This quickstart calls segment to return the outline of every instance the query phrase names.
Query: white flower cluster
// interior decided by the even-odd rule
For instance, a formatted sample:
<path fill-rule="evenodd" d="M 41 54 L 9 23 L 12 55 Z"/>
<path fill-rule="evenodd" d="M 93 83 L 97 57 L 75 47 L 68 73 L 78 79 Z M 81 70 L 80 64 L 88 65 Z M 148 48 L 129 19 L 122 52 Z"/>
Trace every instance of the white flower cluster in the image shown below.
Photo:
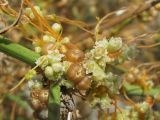
<path fill-rule="evenodd" d="M 93 60 L 86 60 L 84 64 L 83 65 L 86 70 L 86 74 L 92 73 L 93 77 L 93 80 L 98 81 L 96 82 L 101 81 L 102 81 L 106 79 L 107 75 L 106 77 L 106 74 L 102 68 Z"/>
<path fill-rule="evenodd" d="M 119 38 L 113 38 L 112 36 L 112 38 L 108 40 L 104 38 L 105 39 L 96 42 L 94 48 L 95 49 L 93 49 L 85 55 L 87 56 L 85 57 L 92 59 L 103 69 L 105 69 L 106 65 L 106 63 L 110 63 L 114 61 L 114 58 L 109 57 L 108 53 L 109 55 L 109 53 L 113 53 L 121 49 L 123 44 L 122 43 L 122 39 L 118 37 Z"/>
<path fill-rule="evenodd" d="M 121 38 L 116 38 L 112 37 L 111 39 L 105 39 L 96 42 L 94 48 L 87 53 L 86 52 L 86 57 L 84 63 L 83 61 L 83 66 L 86 70 L 86 74 L 91 74 L 93 79 L 94 85 L 94 86 L 98 88 L 99 86 L 106 87 L 107 90 L 109 90 L 110 94 L 118 94 L 119 81 L 117 76 L 114 73 L 106 71 L 106 65 L 108 64 L 112 64 L 117 60 L 120 55 L 119 53 L 116 57 L 110 57 L 110 54 L 113 54 L 117 52 L 121 51 L 124 45 Z M 92 100 L 91 98 L 90 104 L 91 103 L 93 107 L 94 105 L 98 104 L 104 108 L 104 104 L 106 105 L 105 107 L 109 105 L 106 104 L 110 104 L 111 99 L 107 94 L 103 94 L 97 97 L 94 96 Z M 94 95 L 94 91 L 93 89 L 93 93 Z M 106 99 L 108 102 L 105 101 L 105 100 Z M 105 99 L 104 99 L 101 98 L 105 98 Z"/>
<path fill-rule="evenodd" d="M 134 106 L 126 106 L 124 110 L 123 108 L 122 111 L 118 111 L 117 114 L 116 120 L 123 120 L 121 119 L 128 120 L 139 120 L 143 118 L 144 119 L 150 120 L 154 120 L 155 118 L 154 119 L 153 115 L 154 117 L 153 112 L 150 108 L 148 103 L 144 102 L 137 104 L 137 106 L 140 110 L 141 111 L 137 111 Z M 111 118 L 112 117 L 108 118 L 111 119 Z"/>
<path fill-rule="evenodd" d="M 50 53 L 52 52 L 52 50 L 48 50 L 49 48 L 53 48 L 51 47 L 56 43 L 56 39 L 48 33 L 49 34 L 45 34 L 42 39 L 44 43 L 43 44 L 40 42 L 33 42 L 33 45 L 36 53 L 40 53 L 44 51 L 42 50 L 45 49 L 47 50 L 44 50 Z M 47 46 L 45 47 L 43 48 L 43 46 Z"/>
<path fill-rule="evenodd" d="M 124 109 L 120 112 L 121 111 L 117 111 L 117 113 L 116 120 L 123 120 L 121 119 L 128 120 L 139 120 L 139 116 L 138 112 L 133 109 L 134 108 L 130 107 L 126 106 L 129 108 Z M 110 119 L 111 119 L 111 118 L 110 117 Z"/>
<path fill-rule="evenodd" d="M 27 83 L 27 88 L 29 88 L 29 90 L 38 89 L 42 89 L 43 87 L 43 76 L 39 74 L 36 75 L 30 79 Z"/>
<path fill-rule="evenodd" d="M 114 38 L 116 37 L 112 37 L 112 38 L 108 40 L 108 43 L 107 48 L 108 52 L 116 52 L 116 51 L 121 49 L 123 45 L 122 40 L 120 37 Z"/>
<path fill-rule="evenodd" d="M 90 105 L 93 107 L 97 106 L 98 105 L 103 109 L 109 108 L 107 107 L 111 105 L 110 102 L 111 104 L 111 100 L 108 96 L 107 94 L 106 96 L 100 97 L 93 97 L 95 98 L 91 101 Z"/>
<path fill-rule="evenodd" d="M 123 44 L 122 45 L 122 41 L 121 38 L 114 38 L 108 39 L 110 40 L 104 39 L 100 41 L 96 42 L 94 47 L 90 52 L 86 53 L 86 59 L 83 65 L 86 70 L 87 75 L 88 73 L 92 73 L 93 77 L 95 81 L 108 81 L 107 77 L 107 73 L 105 72 L 106 64 L 108 63 L 112 63 L 110 62 L 114 61 L 114 58 L 109 57 L 108 53 L 111 52 L 116 52 L 116 51 L 121 49 Z"/>
<path fill-rule="evenodd" d="M 45 76 L 50 80 L 57 80 L 61 78 L 62 78 L 62 76 L 66 71 L 70 64 L 71 63 L 67 61 L 63 61 L 62 63 L 62 58 L 65 56 L 62 54 L 60 54 L 58 50 L 54 50 L 54 51 L 51 52 L 53 53 L 40 57 L 36 62 L 36 64 L 40 66 L 43 71 L 44 69 Z"/>
<path fill-rule="evenodd" d="M 39 117 L 44 119 L 48 118 L 48 111 L 47 107 L 48 103 L 48 97 L 49 93 L 47 89 L 44 86 L 43 76 L 41 74 L 37 74 L 33 76 L 28 82 L 26 90 L 25 89 L 26 95 L 27 95 L 30 102 L 29 103 L 33 109 L 37 111 L 38 110 L 39 112 L 38 113 Z"/>
<path fill-rule="evenodd" d="M 56 42 L 56 38 L 55 38 L 49 33 L 48 33 L 44 35 L 43 36 L 42 38 L 43 44 L 40 42 L 33 42 L 33 46 L 35 47 L 35 52 L 40 53 L 44 50 L 43 49 L 52 48 L 53 47 L 53 45 L 57 44 L 56 45 L 56 47 L 61 46 L 59 45 L 65 44 L 69 42 L 69 38 L 67 37 L 66 37 L 59 42 Z M 62 28 L 61 24 L 57 23 L 54 23 L 52 26 L 52 28 L 58 35 L 62 29 Z M 52 53 L 52 49 L 49 51 L 50 50 L 46 51 L 50 53 L 51 51 Z M 43 46 L 46 46 L 46 48 L 45 47 L 43 48 Z"/>
<path fill-rule="evenodd" d="M 56 39 L 50 35 L 47 35 L 47 34 L 43 36 L 43 41 L 47 43 L 47 42 L 50 43 L 48 42 L 55 43 L 56 41 Z"/>

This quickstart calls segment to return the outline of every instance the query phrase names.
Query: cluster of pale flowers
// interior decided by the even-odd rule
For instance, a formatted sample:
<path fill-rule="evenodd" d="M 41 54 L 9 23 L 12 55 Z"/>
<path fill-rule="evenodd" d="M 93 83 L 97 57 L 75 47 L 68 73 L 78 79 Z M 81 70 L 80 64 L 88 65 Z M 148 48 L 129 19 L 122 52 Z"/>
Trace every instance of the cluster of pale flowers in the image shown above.
<path fill-rule="evenodd" d="M 109 64 L 114 65 L 118 63 L 120 63 L 127 59 L 130 59 L 130 55 L 133 55 L 134 47 L 135 46 L 129 47 L 123 43 L 121 38 L 119 37 L 113 37 L 109 39 L 105 38 L 101 40 L 97 41 L 92 49 L 85 53 L 85 57 L 83 61 L 82 60 L 82 65 L 86 72 L 86 74 L 91 76 L 92 82 L 91 88 L 89 90 L 91 91 L 89 97 L 90 102 L 89 102 L 93 107 L 99 104 L 103 109 L 107 108 L 110 104 L 111 100 L 110 95 L 106 93 L 101 95 L 95 95 L 98 93 L 95 93 L 96 89 L 97 89 L 102 86 L 105 89 L 110 91 L 110 94 L 118 94 L 118 89 L 120 81 L 118 76 L 112 72 L 110 71 L 106 71 L 107 65 Z M 52 49 L 48 53 L 47 51 L 47 55 L 44 55 L 39 58 L 36 62 L 36 63 L 44 72 L 45 77 L 49 80 L 54 81 L 61 80 L 60 85 L 66 86 L 67 88 L 71 87 L 70 88 L 74 87 L 73 83 L 69 80 L 65 80 L 67 79 L 66 74 L 67 70 L 72 63 L 64 59 L 65 55 L 60 53 L 58 49 Z M 65 44 L 71 42 L 66 38 L 65 38 L 60 41 L 56 42 L 57 40 L 52 36 L 48 33 L 49 34 L 45 34 L 42 38 L 43 42 L 48 43 L 54 44 L 55 48 L 59 48 L 62 44 Z M 62 27 L 59 23 L 55 23 L 52 25 L 52 29 L 59 34 L 62 29 Z M 41 53 L 43 49 L 41 47 L 37 42 L 34 43 L 35 50 L 37 53 Z M 34 19 L 34 15 L 31 9 L 32 8 L 26 8 L 26 13 L 30 18 Z M 43 15 L 43 13 L 41 12 L 39 7 L 36 6 L 34 7 L 38 14 Z M 30 78 L 33 74 L 34 75 L 32 70 L 32 74 L 27 74 L 31 76 L 29 76 Z M 116 54 L 113 56 L 111 55 Z"/>
<path fill-rule="evenodd" d="M 125 109 L 120 109 L 123 111 L 119 111 L 118 110 L 116 119 L 119 120 L 123 120 L 121 119 L 127 120 L 131 119 L 132 120 L 138 120 L 142 119 L 153 120 L 157 119 L 154 117 L 157 117 L 156 113 L 153 112 L 150 106 L 147 102 L 143 101 L 145 102 L 143 102 L 136 104 L 137 109 L 136 107 L 135 109 L 135 106 L 125 106 Z M 108 118 L 111 119 L 111 118 L 112 117 Z M 140 110 L 137 110 L 138 109 Z"/>
<path fill-rule="evenodd" d="M 107 65 L 114 65 L 123 61 L 131 58 L 129 54 L 132 52 L 130 51 L 134 48 L 130 48 L 125 44 L 123 43 L 121 38 L 119 37 L 113 37 L 109 39 L 107 39 L 105 38 L 96 42 L 94 47 L 90 51 L 86 53 L 86 57 L 83 63 L 83 67 L 86 69 L 86 73 L 92 75 L 92 79 L 93 79 L 92 83 L 94 84 L 94 89 L 93 87 L 90 93 L 93 94 L 89 96 L 89 99 L 92 106 L 100 105 L 100 107 L 104 109 L 110 106 L 111 100 L 111 99 L 109 95 L 110 94 L 118 94 L 119 93 L 118 89 L 120 85 L 121 81 L 119 76 L 110 71 L 108 71 L 105 69 L 109 66 Z M 96 96 L 95 89 L 103 88 L 101 87 L 106 88 L 106 92 L 107 91 L 109 90 L 109 94 L 105 94 L 97 95 Z M 117 52 L 118 53 L 119 52 L 120 54 L 114 57 L 111 57 L 110 54 L 113 54 Z M 97 91 L 100 92 L 102 91 Z"/>

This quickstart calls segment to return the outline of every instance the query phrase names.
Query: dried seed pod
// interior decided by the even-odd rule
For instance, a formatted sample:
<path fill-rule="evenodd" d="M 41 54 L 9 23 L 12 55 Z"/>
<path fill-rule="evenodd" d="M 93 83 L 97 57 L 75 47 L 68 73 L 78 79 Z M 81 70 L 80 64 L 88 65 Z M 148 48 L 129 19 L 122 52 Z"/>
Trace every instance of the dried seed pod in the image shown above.
<path fill-rule="evenodd" d="M 70 80 L 74 82 L 74 83 L 78 83 L 79 82 L 83 79 L 85 75 L 85 71 L 83 67 L 81 66 L 83 65 L 77 64 L 71 64 L 67 71 L 67 76 L 68 80 Z"/>
<path fill-rule="evenodd" d="M 79 49 L 75 44 L 71 43 L 68 43 L 64 45 L 69 49 Z"/>
<path fill-rule="evenodd" d="M 40 91 L 39 98 L 40 102 L 45 103 L 47 104 L 48 102 L 49 93 L 47 89 L 43 89 Z"/>
<path fill-rule="evenodd" d="M 32 89 L 30 94 L 32 98 L 37 99 L 39 98 L 40 90 L 41 89 Z"/>
<path fill-rule="evenodd" d="M 80 90 L 86 90 L 90 88 L 91 86 L 91 78 L 89 76 L 85 76 L 77 85 L 76 87 Z"/>
<path fill-rule="evenodd" d="M 96 97 L 106 96 L 105 95 L 107 94 L 107 90 L 106 86 L 101 85 L 97 87 L 94 91 Z"/>
<path fill-rule="evenodd" d="M 66 52 L 65 56 L 66 54 L 66 58 L 68 61 L 76 63 L 76 62 L 80 62 L 84 59 L 85 55 L 84 55 L 83 51 L 82 51 L 78 49 L 70 49 Z"/>

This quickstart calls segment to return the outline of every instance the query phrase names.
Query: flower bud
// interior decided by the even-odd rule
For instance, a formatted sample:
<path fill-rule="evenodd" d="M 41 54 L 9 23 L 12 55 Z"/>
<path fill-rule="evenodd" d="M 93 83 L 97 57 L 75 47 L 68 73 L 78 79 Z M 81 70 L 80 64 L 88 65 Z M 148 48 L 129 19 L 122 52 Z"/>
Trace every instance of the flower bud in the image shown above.
<path fill-rule="evenodd" d="M 62 28 L 61 24 L 58 23 L 54 23 L 52 26 L 52 28 L 55 32 L 60 33 L 60 32 L 62 29 Z"/>
<path fill-rule="evenodd" d="M 121 48 L 123 43 L 122 44 L 122 39 L 120 38 L 114 38 L 112 37 L 109 41 L 107 48 L 108 51 L 111 52 L 115 52 Z"/>
<path fill-rule="evenodd" d="M 53 76 L 53 68 L 50 66 L 48 66 L 46 67 L 44 72 L 46 77 L 48 78 Z"/>
<path fill-rule="evenodd" d="M 70 43 L 70 39 L 68 37 L 64 37 L 61 41 L 62 44 L 65 44 Z"/>
<path fill-rule="evenodd" d="M 44 35 L 43 37 L 43 41 L 46 42 L 50 42 L 55 43 L 56 39 L 53 37 L 48 35 Z"/>
<path fill-rule="evenodd" d="M 59 62 L 55 63 L 53 63 L 52 66 L 53 71 L 55 72 L 59 72 L 63 71 L 63 67 L 61 63 Z"/>
<path fill-rule="evenodd" d="M 35 51 L 36 53 L 40 53 L 41 51 L 41 47 L 37 46 L 36 48 L 35 46 Z"/>

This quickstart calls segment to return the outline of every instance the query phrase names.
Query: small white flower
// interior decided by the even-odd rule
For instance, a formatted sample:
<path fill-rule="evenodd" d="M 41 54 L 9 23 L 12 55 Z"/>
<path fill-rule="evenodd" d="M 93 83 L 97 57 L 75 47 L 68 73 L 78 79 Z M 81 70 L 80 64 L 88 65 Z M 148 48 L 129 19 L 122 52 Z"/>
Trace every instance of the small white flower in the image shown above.
<path fill-rule="evenodd" d="M 43 37 L 43 41 L 46 42 L 50 42 L 55 43 L 56 39 L 53 37 L 49 35 L 44 35 Z"/>
<path fill-rule="evenodd" d="M 54 23 L 52 26 L 52 28 L 55 32 L 60 33 L 60 32 L 62 29 L 62 28 L 61 24 L 58 23 Z"/>
<path fill-rule="evenodd" d="M 46 77 L 49 78 L 47 77 L 52 77 L 53 75 L 53 68 L 50 66 L 48 66 L 46 67 L 44 72 Z"/>
<path fill-rule="evenodd" d="M 44 56 L 41 56 L 41 57 L 37 59 L 35 63 L 41 67 L 41 69 L 44 69 L 49 63 L 48 58 L 45 54 Z"/>
<path fill-rule="evenodd" d="M 118 50 L 122 47 L 123 43 L 122 44 L 122 39 L 119 37 L 116 38 L 112 37 L 109 41 L 109 43 L 107 47 L 107 50 L 110 52 L 114 52 Z"/>
<path fill-rule="evenodd" d="M 62 44 L 66 44 L 71 42 L 70 41 L 69 37 L 64 37 L 61 41 Z"/>
<path fill-rule="evenodd" d="M 94 61 L 92 60 L 87 60 L 89 61 L 85 61 L 85 64 L 84 62 L 83 66 L 86 70 L 86 74 L 91 73 L 93 74 L 93 79 L 97 81 L 100 81 L 106 79 L 106 75 L 104 71 L 102 71 L 104 70 L 100 68 L 98 64 Z"/>
<path fill-rule="evenodd" d="M 35 51 L 36 53 L 40 53 L 41 51 L 41 47 L 37 46 L 36 48 L 35 46 Z"/>
<path fill-rule="evenodd" d="M 58 62 L 57 63 L 53 63 L 52 65 L 53 71 L 59 73 L 57 72 L 62 72 L 63 70 L 63 68 L 62 63 Z"/>
<path fill-rule="evenodd" d="M 61 58 L 64 57 L 64 55 L 59 53 L 59 51 L 58 50 L 54 50 L 51 54 L 47 55 L 48 57 L 48 59 L 51 64 L 55 62 L 59 62 L 63 59 Z"/>
<path fill-rule="evenodd" d="M 34 84 L 33 84 L 32 88 L 37 89 L 41 89 L 43 86 L 42 82 L 38 80 L 34 80 Z"/>
<path fill-rule="evenodd" d="M 28 81 L 28 87 L 31 89 L 33 87 L 34 83 L 34 82 L 35 81 L 32 80 Z"/>
<path fill-rule="evenodd" d="M 66 86 L 66 88 L 73 88 L 74 87 L 74 83 L 71 81 L 67 80 L 63 80 L 59 83 L 61 84 L 59 85 Z"/>
<path fill-rule="evenodd" d="M 108 41 L 105 37 L 104 39 L 96 42 L 94 48 L 101 47 L 106 48 L 107 44 L 108 46 Z"/>
<path fill-rule="evenodd" d="M 107 55 L 107 52 L 105 48 L 99 47 L 95 49 L 94 49 L 91 51 L 95 59 L 99 59 L 102 58 L 102 57 Z"/>

